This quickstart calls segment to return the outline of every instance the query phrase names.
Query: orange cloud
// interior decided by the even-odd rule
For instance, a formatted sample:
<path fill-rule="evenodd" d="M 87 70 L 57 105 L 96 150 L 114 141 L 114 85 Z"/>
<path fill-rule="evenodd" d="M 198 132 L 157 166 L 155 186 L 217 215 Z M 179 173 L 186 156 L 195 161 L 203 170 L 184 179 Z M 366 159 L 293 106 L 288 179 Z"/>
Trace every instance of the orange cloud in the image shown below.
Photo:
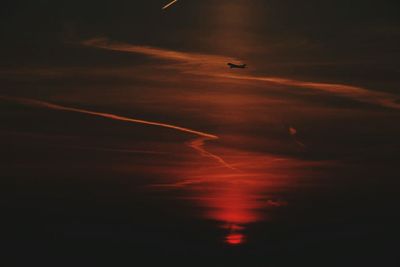
<path fill-rule="evenodd" d="M 99 117 L 101 117 L 113 120 L 135 123 L 153 126 L 161 127 L 178 131 L 195 135 L 201 137 L 187 144 L 192 148 L 200 154 L 200 155 L 208 157 L 216 161 L 224 167 L 232 169 L 235 169 L 231 166 L 220 157 L 206 150 L 204 147 L 207 140 L 212 140 L 219 139 L 218 136 L 203 132 L 170 124 L 159 122 L 149 121 L 121 116 L 109 113 L 98 112 L 89 110 L 63 106 L 47 102 L 30 99 L 22 98 L 14 98 L 10 97 L 0 96 L 3 99 L 15 101 L 22 104 L 27 105 L 41 107 L 56 110 L 79 113 Z"/>
<path fill-rule="evenodd" d="M 155 58 L 174 61 L 189 64 L 203 64 L 208 66 L 218 64 L 226 64 L 227 57 L 215 55 L 196 53 L 186 52 L 182 52 L 146 46 L 133 45 L 124 43 L 116 42 L 112 42 L 105 38 L 96 38 L 88 40 L 81 42 L 82 45 L 108 50 L 140 54 Z"/>
<path fill-rule="evenodd" d="M 211 134 L 182 127 L 170 124 L 163 123 L 143 120 L 125 117 L 109 113 L 105 113 L 76 108 L 63 106 L 47 102 L 23 98 L 15 98 L 0 96 L 0 98 L 9 100 L 13 100 L 26 105 L 42 107 L 57 110 L 66 111 L 84 114 L 116 120 L 121 121 L 137 123 L 141 124 L 161 127 L 175 130 L 192 134 L 205 138 L 212 139 L 218 139 L 219 137 Z"/>
<path fill-rule="evenodd" d="M 225 63 L 232 59 L 224 56 L 176 51 L 146 46 L 139 46 L 116 42 L 112 42 L 104 38 L 98 38 L 87 40 L 82 42 L 83 45 L 107 50 L 124 52 L 140 54 L 155 58 L 177 62 L 184 65 L 183 72 L 200 75 L 224 79 L 259 82 L 263 82 L 280 85 L 321 91 L 347 97 L 362 102 L 378 105 L 389 108 L 400 109 L 400 103 L 398 103 L 398 96 L 392 94 L 374 91 L 361 87 L 342 84 L 314 82 L 310 81 L 303 81 L 279 77 L 265 76 L 260 76 L 249 74 L 232 74 L 232 72 L 225 69 Z M 171 68 L 177 68 L 177 65 L 172 65 Z M 241 60 L 234 59 L 236 62 Z"/>
<path fill-rule="evenodd" d="M 397 101 L 397 96 L 388 93 L 384 93 L 370 90 L 360 87 L 341 84 L 328 83 L 312 82 L 301 81 L 295 80 L 276 77 L 266 77 L 238 75 L 231 75 L 223 77 L 228 78 L 243 80 L 256 81 L 272 83 L 280 85 L 291 86 L 300 88 L 313 89 L 335 94 L 351 98 L 358 101 L 363 102 L 380 105 L 381 106 L 397 109 L 400 109 L 400 105 Z"/>

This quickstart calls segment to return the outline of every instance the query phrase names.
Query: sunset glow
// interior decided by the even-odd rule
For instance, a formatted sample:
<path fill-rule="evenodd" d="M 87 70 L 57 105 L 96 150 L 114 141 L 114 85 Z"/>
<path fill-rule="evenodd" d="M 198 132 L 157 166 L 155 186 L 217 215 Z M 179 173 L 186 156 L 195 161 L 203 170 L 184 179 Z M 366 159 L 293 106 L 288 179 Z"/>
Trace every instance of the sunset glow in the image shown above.
<path fill-rule="evenodd" d="M 357 267 L 396 266 L 400 219 L 397 212 L 400 201 L 398 171 L 400 159 L 400 21 L 398 1 L 351 1 L 213 0 L 107 1 L 99 0 L 37 1 L 5 1 L 0 10 L 0 122 L 1 180 L 5 185 L 1 203 L 12 240 L 5 243 L 16 244 L 13 266 L 117 266 L 157 266 L 254 267 L 330 266 Z"/>
<path fill-rule="evenodd" d="M 365 102 L 395 109 L 400 109 L 397 96 L 388 93 L 376 92 L 361 87 L 349 85 L 295 80 L 281 77 L 250 75 L 243 75 L 233 74 L 225 70 L 221 70 L 221 66 L 230 58 L 225 56 L 180 52 L 156 48 L 119 43 L 115 43 L 106 39 L 92 39 L 82 42 L 83 45 L 88 46 L 115 51 L 143 54 L 152 57 L 184 63 L 184 66 L 171 65 L 170 68 L 175 68 L 179 69 L 183 72 L 191 73 L 203 76 L 219 77 L 225 79 L 230 79 L 257 82 L 263 82 L 287 86 L 293 86 L 299 88 L 312 89 L 347 97 L 361 102 Z"/>
<path fill-rule="evenodd" d="M 244 241 L 244 236 L 242 234 L 234 233 L 230 233 L 232 234 L 228 234 L 226 238 L 226 242 L 230 245 L 239 245 L 243 243 Z"/>

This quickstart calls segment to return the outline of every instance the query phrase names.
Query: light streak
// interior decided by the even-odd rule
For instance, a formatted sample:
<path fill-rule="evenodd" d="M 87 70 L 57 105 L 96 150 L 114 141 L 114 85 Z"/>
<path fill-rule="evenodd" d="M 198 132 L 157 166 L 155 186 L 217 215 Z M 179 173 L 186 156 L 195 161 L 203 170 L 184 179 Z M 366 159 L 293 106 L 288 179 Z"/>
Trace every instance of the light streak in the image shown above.
<path fill-rule="evenodd" d="M 235 169 L 227 163 L 220 157 L 211 153 L 204 148 L 205 141 L 210 140 L 215 140 L 220 138 L 215 135 L 179 126 L 160 122 L 150 121 L 126 117 L 109 113 L 106 113 L 70 107 L 55 104 L 48 102 L 30 99 L 22 98 L 17 98 L 2 96 L 0 96 L 0 99 L 11 100 L 26 105 L 46 108 L 56 110 L 78 113 L 120 121 L 147 125 L 161 127 L 187 133 L 193 134 L 198 136 L 201 138 L 196 139 L 187 145 L 192 148 L 196 151 L 201 155 L 214 159 L 224 167 L 231 169 Z"/>
<path fill-rule="evenodd" d="M 221 67 L 229 58 L 219 55 L 203 54 L 187 52 L 183 52 L 146 46 L 142 46 L 132 45 L 124 43 L 112 42 L 104 38 L 91 39 L 81 42 L 82 45 L 115 51 L 131 53 L 142 54 L 151 57 L 167 60 L 183 63 L 183 65 L 180 65 L 182 71 L 189 73 L 206 76 L 226 79 L 269 83 L 305 89 L 311 89 L 325 92 L 349 98 L 358 101 L 372 104 L 394 109 L 400 109 L 400 104 L 398 101 L 398 96 L 393 94 L 371 90 L 363 87 L 337 83 L 329 83 L 306 81 L 269 76 L 258 76 L 250 74 L 245 75 L 233 74 L 225 71 L 221 71 Z M 169 66 L 176 69 L 178 65 L 172 64 Z M 235 61 L 241 61 L 236 59 L 231 59 Z"/>
<path fill-rule="evenodd" d="M 177 2 L 179 1 L 177 0 L 173 0 L 173 1 L 169 3 L 162 8 L 162 10 L 164 10 L 168 8 Z"/>
<path fill-rule="evenodd" d="M 98 112 L 89 110 L 70 107 L 63 106 L 47 102 L 30 99 L 22 98 L 12 98 L 8 97 L 0 96 L 0 98 L 11 100 L 14 100 L 20 103 L 32 106 L 42 107 L 51 109 L 56 110 L 66 111 L 84 114 L 111 119 L 114 120 L 129 122 L 148 125 L 155 126 L 172 129 L 179 131 L 193 134 L 199 136 L 211 139 L 219 139 L 216 135 L 194 130 L 187 128 L 165 123 L 144 120 L 126 117 L 113 114 L 109 113 Z"/>
<path fill-rule="evenodd" d="M 210 138 L 199 138 L 190 142 L 188 145 L 195 150 L 201 154 L 202 156 L 211 158 L 218 162 L 223 166 L 229 169 L 233 170 L 237 170 L 237 169 L 228 163 L 222 158 L 221 157 L 211 153 L 208 151 L 204 149 L 204 143 Z"/>

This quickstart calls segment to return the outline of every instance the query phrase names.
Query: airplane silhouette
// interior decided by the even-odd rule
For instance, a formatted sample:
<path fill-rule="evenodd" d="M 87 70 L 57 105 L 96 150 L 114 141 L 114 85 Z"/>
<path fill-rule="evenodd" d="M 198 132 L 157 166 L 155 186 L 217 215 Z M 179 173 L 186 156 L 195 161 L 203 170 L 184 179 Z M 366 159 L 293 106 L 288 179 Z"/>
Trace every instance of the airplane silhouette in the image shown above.
<path fill-rule="evenodd" d="M 238 65 L 236 64 L 230 63 L 226 64 L 232 69 L 233 68 L 246 68 L 247 65 L 245 64 Z"/>

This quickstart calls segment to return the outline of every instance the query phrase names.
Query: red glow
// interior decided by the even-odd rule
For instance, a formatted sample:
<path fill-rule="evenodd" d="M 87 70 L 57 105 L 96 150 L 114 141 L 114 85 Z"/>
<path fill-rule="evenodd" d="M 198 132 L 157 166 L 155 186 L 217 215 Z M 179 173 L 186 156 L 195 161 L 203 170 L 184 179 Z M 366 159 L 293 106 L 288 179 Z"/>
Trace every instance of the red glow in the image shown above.
<path fill-rule="evenodd" d="M 226 236 L 226 243 L 230 245 L 239 245 L 243 243 L 244 241 L 244 235 L 239 233 L 232 233 Z"/>
<path fill-rule="evenodd" d="M 187 194 L 184 199 L 196 202 L 202 209 L 201 216 L 219 223 L 221 228 L 227 231 L 222 240 L 229 245 L 242 245 L 246 240 L 246 229 L 252 224 L 269 219 L 267 211 L 290 204 L 280 196 L 280 192 L 294 183 L 297 178 L 301 173 L 297 170 L 301 167 L 318 164 L 318 163 L 308 163 L 290 158 L 285 158 L 262 154 L 252 153 L 213 146 L 211 151 L 225 160 L 236 169 L 227 168 L 219 162 L 193 154 L 189 156 L 190 164 L 184 171 L 178 174 L 176 180 L 172 183 L 153 185 L 153 188 L 185 190 Z"/>
<path fill-rule="evenodd" d="M 237 168 L 236 170 L 225 168 L 214 161 L 207 161 L 217 167 L 212 168 L 199 167 L 207 162 L 202 158 L 198 158 L 197 168 L 191 168 L 184 174 L 185 180 L 189 182 L 182 185 L 182 182 L 176 183 L 177 188 L 186 187 L 191 194 L 188 198 L 197 202 L 204 210 L 203 216 L 207 218 L 220 222 L 222 228 L 226 230 L 226 234 L 224 238 L 224 242 L 229 245 L 240 245 L 244 243 L 246 238 L 244 231 L 250 225 L 257 222 L 268 219 L 265 211 L 269 209 L 287 205 L 284 200 L 274 199 L 278 196 L 274 192 L 280 191 L 280 188 L 287 187 L 296 175 L 290 171 L 295 166 L 302 163 L 292 159 L 287 159 L 277 158 L 273 156 L 245 153 L 235 150 L 218 149 L 214 147 L 213 152 L 223 157 L 228 162 Z M 270 193 L 273 198 L 268 199 Z"/>
<path fill-rule="evenodd" d="M 246 152 L 214 146 L 210 142 L 208 149 L 236 168 L 227 168 L 219 162 L 198 154 L 188 154 L 187 168 L 180 172 L 173 173 L 177 179 L 172 183 L 156 184 L 153 188 L 172 190 L 176 189 L 187 193 L 182 199 L 196 202 L 199 207 L 200 216 L 217 222 L 225 232 L 222 240 L 225 244 L 239 246 L 246 242 L 246 229 L 257 222 L 270 219 L 269 211 L 289 204 L 280 193 L 288 187 L 293 187 L 298 177 L 306 174 L 299 171 L 300 168 L 319 165 L 321 163 L 306 162 L 291 158 L 285 158 L 269 155 Z"/>

